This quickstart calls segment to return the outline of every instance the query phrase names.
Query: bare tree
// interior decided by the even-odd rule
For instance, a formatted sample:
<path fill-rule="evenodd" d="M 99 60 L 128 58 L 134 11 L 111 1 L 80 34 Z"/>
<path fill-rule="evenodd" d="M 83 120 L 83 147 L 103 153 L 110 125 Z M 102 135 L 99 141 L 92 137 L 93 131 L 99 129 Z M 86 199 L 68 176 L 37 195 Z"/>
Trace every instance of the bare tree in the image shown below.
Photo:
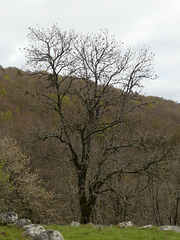
<path fill-rule="evenodd" d="M 99 195 L 111 189 L 110 181 L 113 176 L 124 173 L 130 173 L 134 174 L 145 170 L 162 159 L 154 159 L 150 162 L 133 169 L 128 169 L 128 166 L 122 164 L 121 149 L 129 149 L 135 147 L 133 140 L 129 136 L 126 139 L 126 134 L 121 135 L 129 126 L 129 117 L 134 109 L 141 107 L 144 103 L 139 98 L 138 90 L 141 90 L 141 79 L 154 79 L 153 66 L 153 59 L 154 55 L 145 48 L 135 51 L 130 48 L 125 51 L 123 49 L 123 44 L 116 41 L 106 30 L 94 35 L 89 34 L 85 36 L 60 31 L 56 25 L 53 25 L 51 29 L 45 30 L 30 28 L 29 38 L 31 43 L 25 50 L 29 65 L 33 67 L 41 78 L 41 87 L 32 93 L 27 90 L 26 93 L 38 98 L 38 102 L 46 105 L 46 110 L 56 119 L 51 126 L 34 134 L 34 141 L 45 140 L 51 138 L 56 138 L 62 144 L 66 146 L 66 150 L 67 160 L 73 163 L 77 175 L 78 195 L 81 214 L 81 223 L 89 223 L 93 208 Z"/>

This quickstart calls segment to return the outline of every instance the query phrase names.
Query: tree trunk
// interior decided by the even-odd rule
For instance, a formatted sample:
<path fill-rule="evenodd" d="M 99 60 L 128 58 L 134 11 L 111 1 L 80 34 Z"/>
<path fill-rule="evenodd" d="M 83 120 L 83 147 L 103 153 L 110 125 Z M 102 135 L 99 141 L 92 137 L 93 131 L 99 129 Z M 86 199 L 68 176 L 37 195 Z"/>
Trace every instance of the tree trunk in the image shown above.
<path fill-rule="evenodd" d="M 95 206 L 96 200 L 96 195 L 95 197 L 93 190 L 86 186 L 86 178 L 87 168 L 84 164 L 83 166 L 81 166 L 77 172 L 78 176 L 78 191 L 79 201 L 81 216 L 81 221 L 80 219 L 81 224 L 86 224 L 91 221 L 91 217 L 93 208 Z M 88 190 L 88 194 L 87 192 Z"/>
<path fill-rule="evenodd" d="M 83 204 L 83 206 L 80 202 L 81 217 L 80 223 L 82 224 L 86 224 L 90 222 L 91 221 L 92 207 L 92 206 L 87 205 L 89 204 Z"/>
<path fill-rule="evenodd" d="M 174 219 L 174 225 L 178 225 L 179 224 L 178 217 L 178 211 L 179 213 L 178 209 L 179 211 L 179 205 L 180 197 L 177 197 L 176 200 L 175 212 Z"/>
<path fill-rule="evenodd" d="M 89 222 L 90 222 L 90 218 L 92 210 L 88 205 L 87 200 L 86 191 L 86 187 L 85 183 L 86 181 L 86 177 L 87 169 L 85 165 L 81 165 L 77 170 L 78 178 L 78 192 L 79 202 L 81 214 L 81 218 L 80 222 L 81 224 L 85 224 Z"/>

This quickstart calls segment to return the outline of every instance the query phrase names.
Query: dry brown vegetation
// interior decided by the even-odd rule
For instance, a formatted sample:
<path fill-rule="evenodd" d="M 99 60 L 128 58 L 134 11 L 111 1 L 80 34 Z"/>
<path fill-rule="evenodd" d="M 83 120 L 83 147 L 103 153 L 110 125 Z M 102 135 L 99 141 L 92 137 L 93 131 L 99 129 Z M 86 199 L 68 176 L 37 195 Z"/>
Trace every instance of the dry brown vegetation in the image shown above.
<path fill-rule="evenodd" d="M 121 221 L 128 220 L 138 223 L 169 224 L 180 224 L 180 197 L 179 193 L 180 181 L 179 166 L 180 144 L 180 105 L 172 101 L 154 97 L 144 97 L 138 96 L 138 100 L 132 100 L 131 104 L 139 104 L 139 99 L 144 102 L 150 102 L 142 108 L 138 108 L 126 117 L 126 121 L 118 135 L 117 142 L 127 146 L 120 149 L 115 149 L 107 155 L 99 171 L 97 163 L 101 158 L 103 147 L 110 137 L 101 133 L 95 137 L 93 144 L 93 151 L 92 160 L 87 173 L 87 182 L 93 179 L 94 174 L 103 172 L 103 176 L 108 176 L 98 196 L 91 215 L 91 221 L 101 223 L 117 223 Z M 52 138 L 45 141 L 33 142 L 31 137 L 37 136 L 44 131 L 55 129 L 58 122 L 57 116 L 34 99 L 29 96 L 23 96 L 23 90 L 28 87 L 28 90 L 41 90 L 41 80 L 36 75 L 30 76 L 25 72 L 15 68 L 0 69 L 0 130 L 1 134 L 0 147 L 0 165 L 1 211 L 8 210 L 14 210 L 22 215 L 35 220 L 66 223 L 74 219 L 79 220 L 80 214 L 78 199 L 77 177 L 75 168 L 70 158 L 70 153 L 67 146 Z M 83 108 L 76 100 L 72 93 L 64 99 L 64 113 L 70 124 L 74 118 L 78 124 L 82 121 L 77 112 L 83 113 Z M 105 116 L 108 120 L 116 110 L 116 103 Z M 81 79 L 72 85 L 73 91 L 82 86 Z M 73 141 L 77 141 L 76 132 L 71 131 Z M 118 94 L 118 90 L 113 89 L 114 94 Z M 118 174 L 112 174 L 117 170 Z M 119 169 L 119 162 L 122 164 Z M 108 177 L 110 171 L 112 175 Z"/>

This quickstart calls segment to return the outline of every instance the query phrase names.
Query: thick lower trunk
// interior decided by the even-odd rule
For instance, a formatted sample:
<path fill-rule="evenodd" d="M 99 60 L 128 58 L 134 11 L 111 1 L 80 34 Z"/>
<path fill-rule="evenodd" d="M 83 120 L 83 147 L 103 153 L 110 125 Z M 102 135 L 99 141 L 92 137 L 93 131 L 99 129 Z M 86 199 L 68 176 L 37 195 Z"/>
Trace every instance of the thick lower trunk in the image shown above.
<path fill-rule="evenodd" d="M 84 206 L 80 206 L 81 212 L 81 221 L 80 219 L 81 224 L 86 224 L 90 222 L 91 221 L 92 207 L 91 206 L 83 205 Z"/>
<path fill-rule="evenodd" d="M 80 219 L 81 224 L 88 224 L 86 223 L 90 222 L 93 206 L 95 205 L 95 201 L 91 201 L 95 199 L 91 196 L 92 194 L 91 192 L 87 193 L 88 189 L 86 185 L 86 174 L 87 170 L 85 167 L 84 169 L 80 169 L 80 171 L 78 173 L 78 188 L 79 202 L 81 214 L 81 221 Z"/>
<path fill-rule="evenodd" d="M 83 198 L 81 194 L 81 197 L 79 197 L 80 208 L 81 212 L 81 222 L 82 224 L 86 224 L 90 222 L 91 222 L 91 218 L 93 207 L 94 207 L 96 202 L 96 198 L 95 195 L 93 195 L 91 191 L 89 192 L 88 201 L 87 200 L 85 190 L 83 193 Z"/>

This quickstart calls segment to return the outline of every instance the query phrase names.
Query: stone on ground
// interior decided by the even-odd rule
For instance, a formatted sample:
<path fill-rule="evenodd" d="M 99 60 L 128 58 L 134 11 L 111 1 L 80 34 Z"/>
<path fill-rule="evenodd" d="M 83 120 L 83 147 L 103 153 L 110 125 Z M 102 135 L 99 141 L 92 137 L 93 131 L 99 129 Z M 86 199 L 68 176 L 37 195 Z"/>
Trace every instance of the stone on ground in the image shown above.
<path fill-rule="evenodd" d="M 32 224 L 32 222 L 28 219 L 20 219 L 18 220 L 13 224 L 18 227 L 23 227 L 23 226 Z"/>
<path fill-rule="evenodd" d="M 30 225 L 26 225 L 22 228 L 25 230 L 25 234 L 24 232 L 23 236 L 29 236 L 33 238 L 37 236 L 42 232 L 45 232 L 45 229 L 40 225 L 36 224 L 32 224 Z"/>
<path fill-rule="evenodd" d="M 1 222 L 6 224 L 9 223 L 11 223 L 9 224 L 13 223 L 18 220 L 18 215 L 14 212 L 5 212 L 7 213 L 0 214 L 0 220 Z"/>
<path fill-rule="evenodd" d="M 158 230 L 170 231 L 179 232 L 180 234 L 180 227 L 176 226 L 164 225 L 166 226 L 161 226 Z"/>
<path fill-rule="evenodd" d="M 122 222 L 117 225 L 117 227 L 121 227 L 119 228 L 125 227 L 129 227 L 133 226 L 133 223 L 130 221 L 126 222 Z"/>
<path fill-rule="evenodd" d="M 76 221 L 72 221 L 71 224 L 71 226 L 76 226 L 74 227 L 80 226 L 80 223 Z"/>
<path fill-rule="evenodd" d="M 64 238 L 60 232 L 59 231 L 55 231 L 50 229 L 50 230 L 45 231 L 40 233 L 39 235 L 34 238 L 34 240 L 64 240 Z"/>

